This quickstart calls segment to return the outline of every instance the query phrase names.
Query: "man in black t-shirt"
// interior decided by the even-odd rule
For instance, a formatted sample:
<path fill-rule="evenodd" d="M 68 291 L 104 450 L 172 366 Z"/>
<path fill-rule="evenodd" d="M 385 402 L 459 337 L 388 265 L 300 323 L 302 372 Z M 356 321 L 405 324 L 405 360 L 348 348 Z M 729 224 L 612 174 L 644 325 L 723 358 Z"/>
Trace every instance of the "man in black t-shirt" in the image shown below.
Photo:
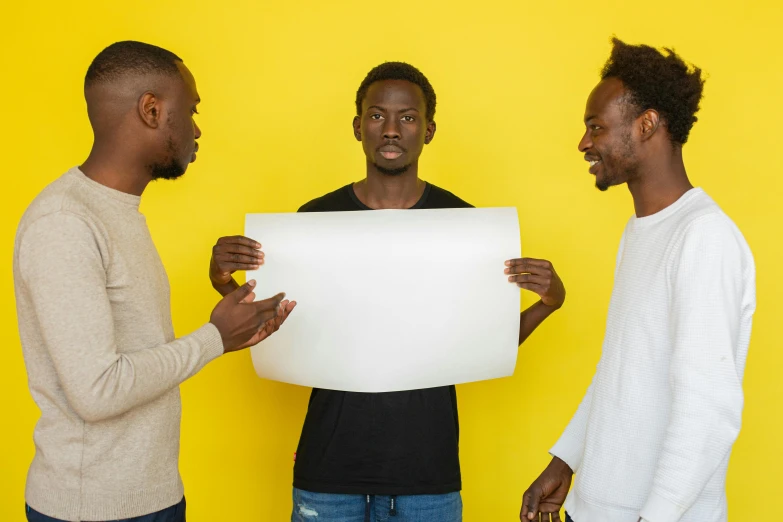
<path fill-rule="evenodd" d="M 361 393 L 313 389 L 296 456 L 292 521 L 344 522 L 385 520 L 390 515 L 400 522 L 456 522 L 462 520 L 461 481 L 458 451 L 459 428 L 455 386 L 386 393 Z M 356 99 L 357 112 L 353 124 L 355 138 L 362 143 L 367 162 L 366 178 L 306 203 L 299 212 L 359 211 L 381 209 L 465 208 L 473 206 L 451 193 L 424 181 L 418 177 L 418 159 L 424 146 L 430 143 L 435 133 L 435 92 L 425 76 L 409 64 L 389 61 L 371 70 L 358 89 Z M 521 314 L 519 344 L 545 319 L 562 305 L 565 295 L 563 284 L 548 261 L 525 258 L 506 261 L 508 280 L 541 296 L 541 300 Z M 214 250 L 211 278 L 216 289 L 233 287 L 231 272 L 244 268 L 237 261 L 258 262 L 251 256 L 258 256 L 252 240 L 243 237 L 221 238 Z"/>

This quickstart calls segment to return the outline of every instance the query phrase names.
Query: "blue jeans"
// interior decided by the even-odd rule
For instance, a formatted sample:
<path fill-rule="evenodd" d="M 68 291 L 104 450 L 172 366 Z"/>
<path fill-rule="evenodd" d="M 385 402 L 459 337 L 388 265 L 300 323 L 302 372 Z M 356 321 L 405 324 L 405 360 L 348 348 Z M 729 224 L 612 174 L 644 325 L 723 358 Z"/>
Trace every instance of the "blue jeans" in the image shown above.
<path fill-rule="evenodd" d="M 399 496 L 377 495 L 359 495 L 314 493 L 294 488 L 292 522 L 462 522 L 462 500 L 459 492 L 435 495 L 403 495 Z"/>
<path fill-rule="evenodd" d="M 111 522 L 186 522 L 185 512 L 187 507 L 184 497 L 178 504 L 157 512 L 137 517 L 115 521 Z M 28 522 L 65 522 L 42 514 L 34 510 L 29 505 L 25 505 Z"/>

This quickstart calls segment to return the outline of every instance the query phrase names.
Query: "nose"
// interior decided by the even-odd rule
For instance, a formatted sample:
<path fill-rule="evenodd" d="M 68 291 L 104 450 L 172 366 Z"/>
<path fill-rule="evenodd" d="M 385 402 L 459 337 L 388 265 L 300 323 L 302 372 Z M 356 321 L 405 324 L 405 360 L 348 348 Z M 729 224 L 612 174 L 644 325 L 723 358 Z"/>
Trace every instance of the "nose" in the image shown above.
<path fill-rule="evenodd" d="M 588 150 L 593 146 L 591 138 L 589 133 L 589 129 L 586 129 L 585 132 L 578 145 L 578 148 L 580 152 L 584 153 Z"/>
<path fill-rule="evenodd" d="M 201 136 L 201 131 L 198 125 L 194 122 L 193 125 L 194 125 L 194 129 L 195 139 L 199 139 Z"/>
<path fill-rule="evenodd" d="M 383 135 L 384 139 L 394 140 L 398 140 L 401 136 L 400 131 L 400 123 L 398 119 L 392 118 L 387 118 L 384 123 L 383 130 Z"/>

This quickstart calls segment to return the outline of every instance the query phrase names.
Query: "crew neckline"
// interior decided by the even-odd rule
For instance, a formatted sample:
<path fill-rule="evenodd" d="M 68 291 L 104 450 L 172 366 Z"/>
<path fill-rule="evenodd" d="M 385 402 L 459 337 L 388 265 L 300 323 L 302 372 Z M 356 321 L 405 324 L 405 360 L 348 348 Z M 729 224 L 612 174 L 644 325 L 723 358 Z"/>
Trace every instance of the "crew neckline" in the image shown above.
<path fill-rule="evenodd" d="M 675 214 L 683 207 L 696 197 L 704 193 L 703 188 L 695 187 L 688 190 L 673 203 L 661 210 L 648 216 L 641 217 L 632 216 L 631 221 L 632 226 L 636 229 L 646 228 L 662 221 Z"/>
<path fill-rule="evenodd" d="M 69 172 L 73 177 L 92 189 L 97 191 L 104 195 L 136 209 L 140 207 L 141 196 L 126 193 L 109 187 L 91 179 L 77 166 L 72 168 Z"/>
<path fill-rule="evenodd" d="M 363 210 L 380 210 L 378 209 L 374 209 L 362 203 L 356 194 L 354 188 L 354 183 L 351 183 L 346 187 L 351 198 L 356 205 Z M 419 209 L 423 207 L 426 202 L 432 187 L 430 183 L 425 181 L 425 189 L 422 195 L 416 203 L 412 206 L 406 209 Z"/>

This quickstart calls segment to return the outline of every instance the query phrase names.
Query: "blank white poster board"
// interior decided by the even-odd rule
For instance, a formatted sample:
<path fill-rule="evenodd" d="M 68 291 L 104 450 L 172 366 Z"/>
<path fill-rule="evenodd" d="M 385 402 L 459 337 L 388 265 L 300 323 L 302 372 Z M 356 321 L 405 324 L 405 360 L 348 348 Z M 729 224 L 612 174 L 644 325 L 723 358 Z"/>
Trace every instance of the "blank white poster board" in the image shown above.
<path fill-rule="evenodd" d="M 513 375 L 518 349 L 520 290 L 506 279 L 504 261 L 521 255 L 518 215 L 515 208 L 483 208 L 479 209 L 440 209 L 268 214 L 247 214 L 245 235 L 262 243 L 266 258 L 260 270 L 247 272 L 247 279 L 257 279 L 256 299 L 262 299 L 283 291 L 298 304 L 281 329 L 251 350 L 256 373 L 263 378 L 318 388 L 359 392 L 385 392 L 427 388 L 503 377 Z"/>

